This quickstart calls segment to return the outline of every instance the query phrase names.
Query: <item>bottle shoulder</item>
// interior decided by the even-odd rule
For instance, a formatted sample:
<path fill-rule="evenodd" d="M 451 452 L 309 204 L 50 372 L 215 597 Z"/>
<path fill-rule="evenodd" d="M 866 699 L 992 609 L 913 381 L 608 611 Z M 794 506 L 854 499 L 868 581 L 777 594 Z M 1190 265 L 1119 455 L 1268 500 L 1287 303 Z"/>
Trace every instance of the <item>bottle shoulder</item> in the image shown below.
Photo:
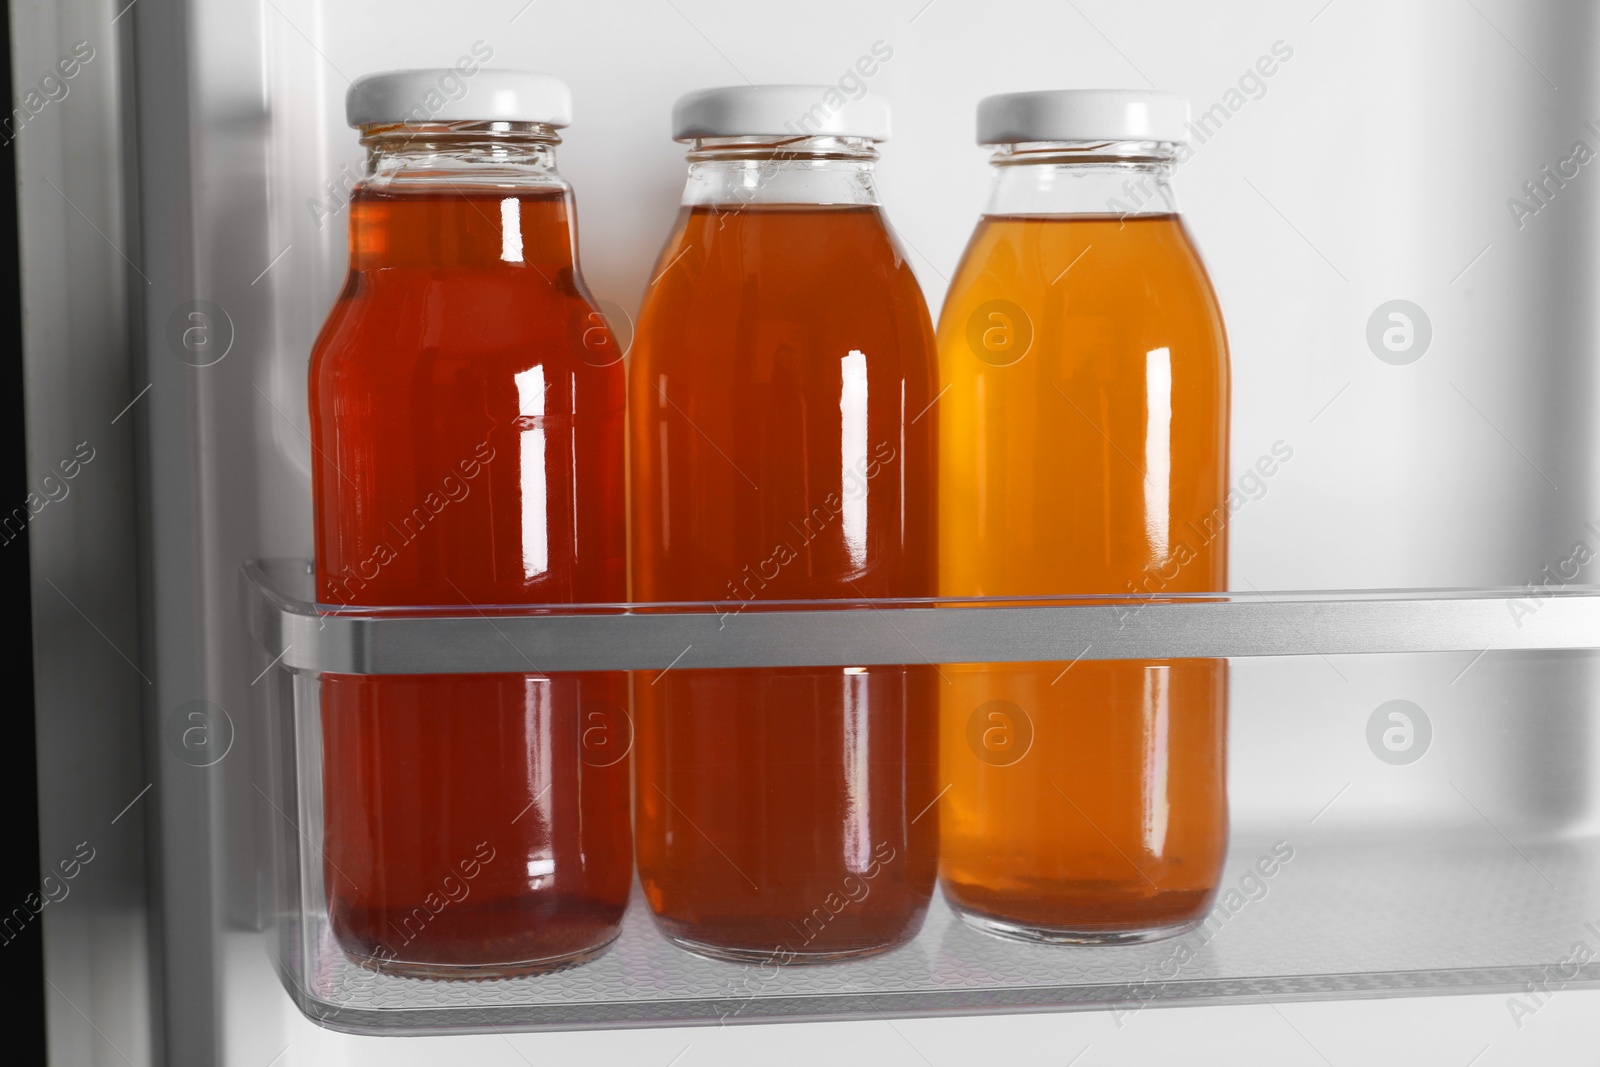
<path fill-rule="evenodd" d="M 551 293 L 542 285 L 497 285 L 478 279 L 457 284 L 369 278 L 350 282 L 329 313 L 311 351 L 310 372 L 314 380 L 358 379 L 377 389 L 401 389 L 424 379 L 439 384 L 507 377 L 540 367 L 552 375 L 576 374 L 589 378 L 622 374 L 618 346 L 606 318 L 585 290 L 567 286 Z"/>
<path fill-rule="evenodd" d="M 1216 313 L 1216 293 L 1197 247 L 1179 215 L 1124 217 L 1103 216 L 984 216 L 975 229 L 951 279 L 942 319 L 965 304 L 1003 298 L 1041 311 L 1069 304 L 1077 311 L 1091 315 L 1095 304 L 1112 305 L 1131 315 L 1139 306 L 1176 312 L 1187 304 L 1204 313 Z"/>
<path fill-rule="evenodd" d="M 991 366 L 1009 366 L 1030 351 L 1036 365 L 1095 376 L 1116 375 L 1123 356 L 1142 358 L 1147 352 L 1168 347 L 1185 373 L 1226 376 L 1228 352 L 1225 326 L 1217 296 L 1194 243 L 1178 215 L 1119 218 L 1106 217 L 986 217 L 980 221 L 952 279 L 938 325 L 938 343 L 947 360 L 969 350 Z"/>

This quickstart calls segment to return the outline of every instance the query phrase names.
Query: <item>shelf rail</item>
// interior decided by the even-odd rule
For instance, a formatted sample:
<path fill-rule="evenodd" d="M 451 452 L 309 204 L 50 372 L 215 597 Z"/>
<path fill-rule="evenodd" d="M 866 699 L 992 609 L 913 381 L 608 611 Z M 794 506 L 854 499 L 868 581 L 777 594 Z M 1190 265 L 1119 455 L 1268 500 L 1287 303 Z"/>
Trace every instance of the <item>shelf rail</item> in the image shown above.
<path fill-rule="evenodd" d="M 1555 591 L 1501 590 L 1348 591 L 1315 593 L 1239 593 L 1151 598 L 1087 597 L 1031 603 L 1009 600 L 839 602 L 839 606 L 701 605 L 678 611 L 643 605 L 514 611 L 460 605 L 423 614 L 321 609 L 311 601 L 310 567 L 303 561 L 262 560 L 243 565 L 248 627 L 268 656 L 289 669 L 354 674 L 504 673 L 1057 661 L 1548 650 L 1600 649 L 1600 588 L 1569 588 Z"/>

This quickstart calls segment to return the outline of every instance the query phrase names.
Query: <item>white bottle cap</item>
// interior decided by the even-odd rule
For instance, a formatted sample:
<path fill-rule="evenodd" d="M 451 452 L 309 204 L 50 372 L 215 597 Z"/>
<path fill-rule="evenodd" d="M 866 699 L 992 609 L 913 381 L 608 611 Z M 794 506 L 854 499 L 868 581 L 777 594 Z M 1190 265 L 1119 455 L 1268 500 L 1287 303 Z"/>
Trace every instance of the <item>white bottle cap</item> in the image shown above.
<path fill-rule="evenodd" d="M 872 94 L 853 99 L 834 85 L 758 85 L 707 89 L 686 94 L 677 101 L 672 111 L 673 139 L 683 141 L 714 137 L 763 136 L 831 136 L 860 137 L 880 142 L 889 139 L 890 115 L 887 103 Z"/>
<path fill-rule="evenodd" d="M 1189 106 L 1187 100 L 1174 94 L 1139 90 L 1051 90 L 993 95 L 980 100 L 977 111 L 977 143 L 985 145 L 1046 141 L 1150 141 L 1184 143 L 1188 141 Z"/>
<path fill-rule="evenodd" d="M 347 122 L 356 127 L 374 124 L 477 121 L 529 122 L 561 127 L 571 124 L 571 92 L 565 83 L 551 74 L 479 67 L 469 74 L 458 68 L 411 69 L 369 74 L 354 80 L 346 95 Z"/>

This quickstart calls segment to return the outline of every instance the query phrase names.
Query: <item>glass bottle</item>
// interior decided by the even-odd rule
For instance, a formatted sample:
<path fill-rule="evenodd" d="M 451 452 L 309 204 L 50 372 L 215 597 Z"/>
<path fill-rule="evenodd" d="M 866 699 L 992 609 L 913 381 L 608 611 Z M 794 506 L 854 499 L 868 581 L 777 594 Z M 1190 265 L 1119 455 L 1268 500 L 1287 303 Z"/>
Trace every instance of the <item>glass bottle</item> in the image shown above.
<path fill-rule="evenodd" d="M 992 197 L 955 274 L 940 322 L 940 594 L 948 597 L 1124 594 L 1139 597 L 1226 590 L 1229 368 L 1223 321 L 1209 279 L 1179 214 L 1168 179 L 1184 152 L 1187 103 L 1162 93 L 1088 91 L 1013 94 L 985 99 L 979 107 L 979 142 L 994 146 Z M 952 786 L 943 803 L 941 884 L 950 903 L 967 922 L 1000 935 L 1061 942 L 1139 941 L 1181 932 L 1204 917 L 1216 890 L 1227 839 L 1225 760 L 1227 665 L 1225 660 L 1096 661 L 1091 646 L 1077 662 L 949 665 L 942 700 L 941 769 Z"/>
<path fill-rule="evenodd" d="M 494 605 L 615 603 L 625 599 L 624 368 L 577 270 L 572 190 L 555 170 L 554 149 L 571 110 L 567 87 L 547 75 L 481 69 L 400 71 L 357 80 L 346 108 L 368 151 L 367 169 L 350 200 L 350 272 L 312 353 L 310 392 L 318 600 L 332 611 L 421 607 L 491 612 Z M 364 966 L 409 976 L 478 977 L 527 973 L 591 958 L 615 938 L 632 881 L 625 673 L 544 674 L 531 662 L 527 673 L 417 676 L 324 676 L 321 687 L 325 880 L 332 933 L 346 954 Z M 440 89 L 466 83 L 457 97 Z"/>
<path fill-rule="evenodd" d="M 762 86 L 691 93 L 674 108 L 675 138 L 691 143 L 684 203 L 643 300 L 629 370 L 633 598 L 639 601 L 721 601 L 728 628 L 756 601 L 921 597 L 934 590 L 934 338 L 919 286 L 879 207 L 874 181 L 875 144 L 887 135 L 887 109 L 873 98 L 846 102 L 829 86 Z M 900 945 L 920 928 L 936 876 L 936 670 L 928 667 L 849 666 L 766 670 L 701 670 L 688 650 L 680 665 L 635 677 L 637 854 L 642 885 L 659 927 L 675 943 L 708 956 L 778 965 L 868 955 Z"/>

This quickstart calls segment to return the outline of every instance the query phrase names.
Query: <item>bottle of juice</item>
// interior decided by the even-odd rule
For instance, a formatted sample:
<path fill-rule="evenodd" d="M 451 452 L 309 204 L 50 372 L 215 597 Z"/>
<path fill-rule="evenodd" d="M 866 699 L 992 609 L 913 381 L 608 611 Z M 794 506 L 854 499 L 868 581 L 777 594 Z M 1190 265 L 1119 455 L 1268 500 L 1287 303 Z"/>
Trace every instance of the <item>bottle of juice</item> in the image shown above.
<path fill-rule="evenodd" d="M 725 601 L 724 626 L 736 627 L 751 601 L 927 597 L 934 589 L 935 339 L 919 286 L 879 207 L 874 182 L 875 143 L 887 137 L 888 109 L 873 97 L 849 102 L 832 86 L 761 86 L 703 91 L 681 98 L 674 111 L 675 138 L 691 143 L 684 204 L 643 301 L 629 370 L 633 598 L 638 601 Z M 901 944 L 919 929 L 936 877 L 937 673 L 929 667 L 846 666 L 796 669 L 695 670 L 688 652 L 685 664 L 635 677 L 637 854 L 642 885 L 659 926 L 674 943 L 709 956 L 779 965 L 869 955 Z"/>
<path fill-rule="evenodd" d="M 556 129 L 570 120 L 566 85 L 543 74 L 459 68 L 394 72 L 361 78 L 350 88 L 346 110 L 368 151 L 368 167 L 350 202 L 351 271 L 312 353 L 310 395 L 318 600 L 332 610 L 448 606 L 458 613 L 493 612 L 498 605 L 615 603 L 625 599 L 624 371 L 576 267 L 573 192 L 555 170 Z M 593 957 L 615 938 L 632 881 L 625 673 L 546 674 L 530 662 L 526 673 L 425 676 L 325 676 L 321 684 L 325 878 L 331 931 L 345 953 L 362 965 L 394 973 L 442 978 L 523 974 Z"/>
<path fill-rule="evenodd" d="M 940 595 L 949 596 L 1137 595 L 1225 590 L 1230 367 L 1223 324 L 1208 277 L 1178 213 L 1168 180 L 1185 139 L 1187 103 L 1161 93 L 1061 91 L 990 96 L 979 104 L 979 142 L 995 147 L 993 195 L 957 270 L 940 320 Z M 1095 661 L 1092 644 L 1078 662 L 945 666 L 951 685 L 942 690 L 941 769 L 951 787 L 942 804 L 942 885 L 949 902 L 966 921 L 997 934 L 1062 943 L 1138 941 L 1180 932 L 1202 919 L 1216 890 L 1227 839 L 1225 772 L 1227 665 L 1225 660 Z"/>

